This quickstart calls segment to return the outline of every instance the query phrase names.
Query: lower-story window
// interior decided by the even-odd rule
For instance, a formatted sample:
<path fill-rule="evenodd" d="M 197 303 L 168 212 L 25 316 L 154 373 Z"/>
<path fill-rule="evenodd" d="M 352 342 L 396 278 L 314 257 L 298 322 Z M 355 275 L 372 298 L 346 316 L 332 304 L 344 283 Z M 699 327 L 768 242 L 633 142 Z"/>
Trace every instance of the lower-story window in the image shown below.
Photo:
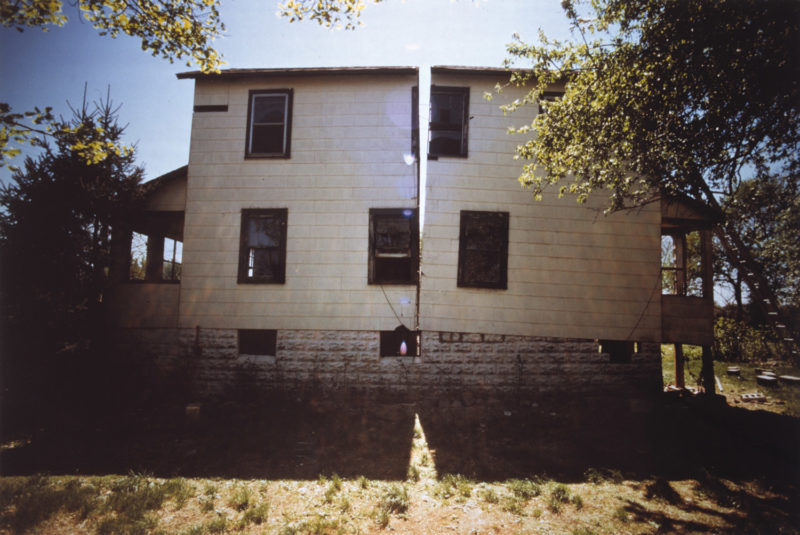
<path fill-rule="evenodd" d="M 286 233 L 288 209 L 247 209 L 242 211 L 240 251 L 238 277 L 238 283 L 260 283 L 283 284 L 285 280 Z"/>
<path fill-rule="evenodd" d="M 460 229 L 457 286 L 464 287 L 507 289 L 507 271 L 509 212 L 470 211 L 460 211 Z"/>

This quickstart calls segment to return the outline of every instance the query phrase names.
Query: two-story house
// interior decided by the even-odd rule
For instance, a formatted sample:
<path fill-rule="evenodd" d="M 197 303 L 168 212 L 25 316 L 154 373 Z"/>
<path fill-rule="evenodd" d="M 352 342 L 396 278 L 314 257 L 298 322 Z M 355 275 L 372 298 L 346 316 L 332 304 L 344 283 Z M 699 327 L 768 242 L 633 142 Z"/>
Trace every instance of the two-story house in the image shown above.
<path fill-rule="evenodd" d="M 196 83 L 189 164 L 148 184 L 146 209 L 125 236 L 118 271 L 122 280 L 109 297 L 113 320 L 126 338 L 165 361 L 182 358 L 193 365 L 198 386 L 210 392 L 245 376 L 265 389 L 372 390 L 423 393 L 458 390 L 540 393 L 554 391 L 647 398 L 661 389 L 660 342 L 711 344 L 711 276 L 706 268 L 697 295 L 662 296 L 662 287 L 684 295 L 692 280 L 687 265 L 687 233 L 698 229 L 707 252 L 709 221 L 685 203 L 658 201 L 633 211 L 604 216 L 602 194 L 583 205 L 556 195 L 535 202 L 517 181 L 520 163 L 512 157 L 522 137 L 507 134 L 509 125 L 530 122 L 539 110 L 531 106 L 508 118 L 498 105 L 524 95 L 524 88 L 509 88 L 490 102 L 483 95 L 508 77 L 501 69 L 438 67 L 422 73 L 412 67 L 368 67 L 364 68 L 232 69 L 219 74 L 183 73 L 178 76 Z M 662 234 L 672 240 L 675 261 L 662 267 Z"/>

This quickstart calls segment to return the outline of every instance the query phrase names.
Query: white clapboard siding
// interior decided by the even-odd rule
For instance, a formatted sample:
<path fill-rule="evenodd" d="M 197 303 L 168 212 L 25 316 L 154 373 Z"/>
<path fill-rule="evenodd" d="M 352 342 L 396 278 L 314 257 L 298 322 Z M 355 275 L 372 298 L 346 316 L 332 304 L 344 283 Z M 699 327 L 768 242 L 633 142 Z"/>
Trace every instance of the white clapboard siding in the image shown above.
<path fill-rule="evenodd" d="M 411 151 L 411 89 L 417 82 L 416 74 L 361 74 L 230 80 L 196 80 L 195 105 L 228 105 L 227 112 L 194 113 L 192 131 L 186 211 L 183 274 L 181 284 L 180 324 L 184 327 L 352 330 L 393 330 L 398 324 L 396 313 L 407 326 L 414 327 L 416 288 L 412 285 L 382 287 L 367 284 L 369 209 L 416 207 L 416 168 L 403 160 Z M 237 284 L 241 211 L 250 208 L 288 208 L 285 284 Z M 249 89 L 289 88 L 293 91 L 290 159 L 244 159 Z"/>
<path fill-rule="evenodd" d="M 470 88 L 468 143 L 468 158 L 441 158 L 428 162 L 420 308 L 422 329 L 431 330 L 544 336 L 655 341 L 660 338 L 660 214 L 657 202 L 637 212 L 603 215 L 604 195 L 601 191 L 586 205 L 578 205 L 574 197 L 558 198 L 554 192 L 538 203 L 517 181 L 523 162 L 513 159 L 515 148 L 526 136 L 506 134 L 508 126 L 530 123 L 537 111 L 532 105 L 505 118 L 498 106 L 523 95 L 523 90 L 511 87 L 488 102 L 482 95 L 503 80 L 501 74 L 490 76 L 467 73 L 433 73 L 432 82 L 436 85 Z M 457 288 L 460 210 L 509 211 L 508 290 Z"/>

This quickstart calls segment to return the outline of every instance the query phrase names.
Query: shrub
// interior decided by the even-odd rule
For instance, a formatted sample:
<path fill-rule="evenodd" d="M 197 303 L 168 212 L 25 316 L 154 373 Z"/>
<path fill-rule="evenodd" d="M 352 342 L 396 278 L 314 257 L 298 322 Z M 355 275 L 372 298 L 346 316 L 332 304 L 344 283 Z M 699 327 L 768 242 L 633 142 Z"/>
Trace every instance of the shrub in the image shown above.
<path fill-rule="evenodd" d="M 769 355 L 768 338 L 765 332 L 732 318 L 718 317 L 714 325 L 714 340 L 713 344 L 715 360 L 735 362 L 764 361 Z"/>

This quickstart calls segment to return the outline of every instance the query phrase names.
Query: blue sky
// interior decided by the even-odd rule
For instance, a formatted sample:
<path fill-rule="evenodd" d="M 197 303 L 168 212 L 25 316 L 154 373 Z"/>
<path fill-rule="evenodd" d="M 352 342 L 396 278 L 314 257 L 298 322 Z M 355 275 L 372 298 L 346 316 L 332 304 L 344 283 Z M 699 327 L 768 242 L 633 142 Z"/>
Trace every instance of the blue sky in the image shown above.
<path fill-rule="evenodd" d="M 558 0 L 388 0 L 368 7 L 361 16 L 365 26 L 353 31 L 331 31 L 309 21 L 291 23 L 276 16 L 277 0 L 221 0 L 221 15 L 226 27 L 225 35 L 214 43 L 227 62 L 226 68 L 394 65 L 452 65 L 499 66 L 506 55 L 505 47 L 514 32 L 533 42 L 540 27 L 551 37 L 568 37 L 569 29 Z M 76 8 L 65 1 L 65 12 L 70 21 L 63 27 L 44 32 L 33 28 L 20 33 L 13 29 L 0 28 L 0 99 L 17 111 L 52 105 L 57 114 L 70 115 L 67 103 L 80 104 L 86 82 L 89 101 L 103 98 L 110 85 L 112 100 L 122 105 L 119 114 L 121 122 L 128 125 L 126 143 L 136 143 L 138 159 L 148 180 L 185 164 L 188 158 L 193 88 L 192 80 L 176 80 L 175 73 L 197 69 L 151 56 L 141 50 L 139 41 L 123 35 L 115 39 L 100 36 L 89 24 L 81 21 Z M 8 168 L 0 168 L 0 179 L 8 180 Z"/>

